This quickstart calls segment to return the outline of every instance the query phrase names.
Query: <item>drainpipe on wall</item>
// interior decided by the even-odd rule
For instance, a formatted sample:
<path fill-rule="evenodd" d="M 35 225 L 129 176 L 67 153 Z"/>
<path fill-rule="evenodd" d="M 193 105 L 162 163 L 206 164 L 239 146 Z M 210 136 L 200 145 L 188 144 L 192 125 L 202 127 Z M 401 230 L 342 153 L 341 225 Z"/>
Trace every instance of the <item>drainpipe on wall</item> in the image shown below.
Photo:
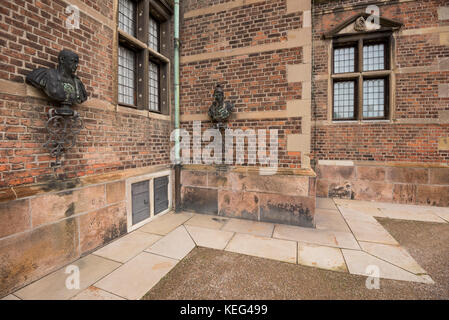
<path fill-rule="evenodd" d="M 180 136 L 179 132 L 180 126 L 179 104 L 180 100 L 179 69 L 179 51 L 180 47 L 179 34 L 179 0 L 174 0 L 174 83 L 175 105 L 175 116 L 174 114 L 175 122 L 175 211 L 180 213 L 181 209 L 181 172 L 180 149 Z"/>

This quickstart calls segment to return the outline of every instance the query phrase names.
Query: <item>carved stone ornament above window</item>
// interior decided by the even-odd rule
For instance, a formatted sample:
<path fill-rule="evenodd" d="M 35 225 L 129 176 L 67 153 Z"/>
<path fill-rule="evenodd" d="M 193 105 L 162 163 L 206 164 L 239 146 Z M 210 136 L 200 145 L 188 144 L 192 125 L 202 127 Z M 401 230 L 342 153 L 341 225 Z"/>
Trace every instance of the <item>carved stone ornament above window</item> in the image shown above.
<path fill-rule="evenodd" d="M 362 13 L 352 17 L 325 34 L 323 36 L 324 39 L 331 39 L 348 36 L 357 35 L 361 33 L 384 33 L 393 32 L 399 30 L 403 25 L 402 23 L 391 20 L 381 17 L 376 17 L 372 15 L 364 13 Z"/>

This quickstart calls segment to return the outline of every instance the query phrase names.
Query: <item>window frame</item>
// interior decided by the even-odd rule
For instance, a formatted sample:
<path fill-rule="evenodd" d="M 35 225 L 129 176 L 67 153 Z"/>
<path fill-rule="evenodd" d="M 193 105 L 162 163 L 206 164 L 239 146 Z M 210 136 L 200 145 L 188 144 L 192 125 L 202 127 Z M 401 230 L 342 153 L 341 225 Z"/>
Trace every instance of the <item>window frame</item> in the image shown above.
<path fill-rule="evenodd" d="M 357 77 L 347 77 L 349 78 L 344 78 L 334 79 L 332 83 L 332 117 L 334 120 L 335 108 L 335 84 L 341 82 L 354 82 L 354 116 L 351 118 L 340 118 L 335 120 L 338 121 L 353 121 L 358 119 L 359 99 L 358 100 L 359 91 L 358 93 L 359 82 L 359 78 Z"/>
<path fill-rule="evenodd" d="M 158 86 L 158 110 L 155 110 L 151 109 L 150 102 L 150 101 L 148 103 L 148 109 L 150 112 L 161 113 L 162 113 L 162 106 L 161 87 L 162 67 L 159 61 L 155 61 L 150 55 L 149 62 L 149 63 L 153 62 L 152 63 L 158 66 L 158 80 L 157 78 Z M 150 99 L 150 92 L 149 95 L 148 99 L 149 101 Z"/>
<path fill-rule="evenodd" d="M 118 18 L 119 12 L 117 5 L 117 32 L 118 36 L 117 55 L 116 63 L 117 67 L 117 79 L 116 86 L 117 90 L 116 99 L 118 105 L 165 115 L 170 115 L 170 110 L 169 77 L 171 63 L 169 58 L 172 54 L 172 47 L 169 42 L 170 28 L 170 19 L 173 13 L 172 9 L 165 6 L 158 0 L 130 0 L 136 3 L 135 36 L 127 33 L 119 28 Z M 119 101 L 118 86 L 118 46 L 123 46 L 135 52 L 135 73 L 136 77 L 135 92 L 135 105 L 130 105 Z M 158 91 L 159 101 L 158 110 L 151 110 L 149 100 L 149 66 L 150 60 L 159 65 L 159 93 Z M 149 39 L 150 35 L 149 26 L 150 17 L 158 22 L 158 52 L 149 47 Z"/>
<path fill-rule="evenodd" d="M 374 34 L 363 34 L 333 39 L 331 49 L 331 69 L 332 111 L 332 121 L 362 121 L 385 120 L 389 120 L 391 116 L 390 97 L 391 92 L 390 88 L 393 71 L 391 57 L 392 53 L 391 49 L 393 40 L 392 33 L 378 33 Z M 384 96 L 384 117 L 363 117 L 363 86 L 364 80 L 373 80 L 376 79 L 385 79 Z M 335 88 L 334 84 L 337 82 L 352 81 L 357 78 L 356 85 L 356 89 L 354 92 L 354 116 L 351 118 L 335 118 Z M 384 70 L 364 71 L 363 66 L 363 49 L 365 45 L 384 44 Z M 335 73 L 335 64 L 334 57 L 336 49 L 344 48 L 355 47 L 354 60 L 355 58 L 354 72 L 339 73 Z"/>

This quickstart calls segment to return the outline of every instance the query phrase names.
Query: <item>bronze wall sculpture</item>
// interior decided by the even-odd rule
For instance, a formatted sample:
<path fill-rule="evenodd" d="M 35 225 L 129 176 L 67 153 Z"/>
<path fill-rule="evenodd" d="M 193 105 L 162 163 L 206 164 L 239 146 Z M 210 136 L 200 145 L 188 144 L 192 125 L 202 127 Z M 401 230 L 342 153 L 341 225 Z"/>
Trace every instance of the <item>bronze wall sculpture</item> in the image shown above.
<path fill-rule="evenodd" d="M 87 100 L 87 93 L 82 82 L 75 74 L 78 67 L 79 59 L 77 54 L 69 50 L 61 50 L 58 56 L 58 65 L 56 69 L 40 68 L 34 70 L 28 75 L 26 79 L 28 83 L 41 90 L 52 100 L 59 103 L 60 107 L 50 109 L 49 116 L 46 127 L 50 135 L 45 145 L 50 151 L 51 155 L 59 160 L 60 156 L 75 143 L 76 136 L 83 126 L 78 113 L 70 108 L 72 105 L 81 103 Z"/>
<path fill-rule="evenodd" d="M 223 128 L 228 120 L 232 112 L 234 105 L 228 101 L 224 102 L 224 92 L 223 87 L 218 83 L 213 94 L 214 100 L 212 104 L 209 109 L 208 114 L 217 127 L 218 128 Z"/>

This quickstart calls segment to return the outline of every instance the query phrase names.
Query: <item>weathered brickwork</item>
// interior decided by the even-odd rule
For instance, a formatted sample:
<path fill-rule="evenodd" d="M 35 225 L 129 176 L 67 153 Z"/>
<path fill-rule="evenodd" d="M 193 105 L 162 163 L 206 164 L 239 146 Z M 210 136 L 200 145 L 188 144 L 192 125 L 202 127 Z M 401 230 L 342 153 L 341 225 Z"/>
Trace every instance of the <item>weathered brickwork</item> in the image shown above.
<path fill-rule="evenodd" d="M 52 68 L 56 65 L 58 52 L 64 48 L 77 52 L 80 58 L 80 62 L 77 74 L 85 85 L 90 97 L 110 102 L 114 102 L 113 85 L 113 76 L 114 72 L 112 60 L 113 50 L 113 20 L 109 20 L 110 26 L 98 21 L 81 11 L 80 16 L 80 30 L 71 30 L 65 27 L 65 20 L 67 16 L 65 10 L 69 3 L 61 0 L 51 1 L 47 0 L 39 2 L 4 0 L 0 8 L 1 12 L 0 19 L 0 79 L 5 79 L 23 83 L 27 74 L 33 69 L 39 67 L 48 67 Z M 109 19 L 113 19 L 112 6 L 113 0 L 102 0 L 97 3 L 93 1 L 85 1 L 91 8 L 102 8 L 102 16 L 106 11 Z"/>
<path fill-rule="evenodd" d="M 411 125 L 401 124 L 373 124 L 367 125 L 341 124 L 330 127 L 324 126 L 315 128 L 313 143 L 318 160 L 360 160 L 383 161 L 431 162 L 446 163 L 449 159 L 449 152 L 446 150 L 438 150 L 438 141 L 437 137 L 448 135 L 448 127 L 443 125 L 431 126 L 423 124 L 415 124 Z"/>
<path fill-rule="evenodd" d="M 438 8 L 447 5 L 447 1 L 438 1 L 378 2 L 382 17 L 403 23 L 401 31 L 395 35 L 394 65 L 395 79 L 393 94 L 395 99 L 390 123 L 347 123 L 343 124 L 331 123 L 332 99 L 328 96 L 333 93 L 328 91 L 328 82 L 325 78 L 329 75 L 329 42 L 321 39 L 322 35 L 356 14 L 365 12 L 367 1 L 317 1 L 314 8 L 314 69 L 313 116 L 315 120 L 325 121 L 316 125 L 312 146 L 317 159 L 436 162 L 448 162 L 447 151 L 438 149 L 438 137 L 449 137 L 449 124 L 440 121 L 441 114 L 449 110 L 448 98 L 439 94 L 439 88 L 448 82 L 449 73 L 449 46 L 440 42 L 440 32 L 437 28 L 447 26 L 449 21 L 438 19 Z M 394 123 L 403 121 L 415 122 L 418 124 Z M 430 123 L 418 122 L 421 120 L 430 120 Z"/>
<path fill-rule="evenodd" d="M 287 31 L 290 30 L 301 28 L 302 24 L 302 16 L 301 12 L 286 14 L 286 1 L 262 1 L 250 5 L 246 5 L 219 12 L 192 17 L 184 20 L 182 32 L 187 35 L 183 42 L 183 55 L 189 55 L 226 50 L 243 47 L 265 44 L 287 40 Z"/>
<path fill-rule="evenodd" d="M 313 33 L 313 61 L 314 81 L 312 123 L 312 147 L 316 164 L 321 160 L 354 161 L 364 161 L 363 166 L 337 167 L 330 165 L 320 165 L 316 167 L 318 176 L 317 191 L 318 196 L 343 196 L 349 190 L 356 199 L 385 201 L 443 206 L 447 206 L 447 180 L 436 183 L 430 180 L 421 181 L 418 175 L 410 174 L 420 168 L 429 174 L 440 167 L 447 167 L 449 156 L 447 148 L 442 147 L 441 141 L 449 136 L 449 123 L 446 115 L 449 110 L 449 100 L 444 90 L 449 78 L 449 43 L 444 41 L 449 19 L 441 16 L 440 9 L 448 6 L 447 1 L 436 0 L 426 1 L 376 1 L 353 0 L 331 1 L 324 0 L 314 2 Z M 390 120 L 378 122 L 332 122 L 332 94 L 329 76 L 331 66 L 330 57 L 330 40 L 323 40 L 323 35 L 357 14 L 364 13 L 367 7 L 372 4 L 378 5 L 381 17 L 403 23 L 402 29 L 394 34 L 392 69 L 394 74 L 393 91 L 389 94 L 392 101 Z M 409 172 L 406 180 L 396 180 L 388 174 L 401 171 Z M 397 162 L 404 163 L 404 168 L 400 169 L 390 165 Z M 428 169 L 421 168 L 422 163 L 427 163 Z M 348 170 L 352 172 L 346 177 L 342 177 Z M 369 162 L 377 163 L 370 167 Z M 370 171 L 369 175 L 363 174 Z"/>
<path fill-rule="evenodd" d="M 283 118 L 274 119 L 258 120 L 235 120 L 229 123 L 229 129 L 236 131 L 240 129 L 244 132 L 249 132 L 246 130 L 254 130 L 258 144 L 259 142 L 258 130 L 266 130 L 266 135 L 265 139 L 267 156 L 270 156 L 270 133 L 269 129 L 277 130 L 278 134 L 278 166 L 284 168 L 300 168 L 300 162 L 301 158 L 299 152 L 290 152 L 286 151 L 287 137 L 288 134 L 297 134 L 301 132 L 301 118 L 291 118 L 287 119 Z M 192 150 L 191 157 L 192 162 L 196 159 L 193 155 L 195 151 L 193 140 L 193 122 L 182 122 L 180 126 L 190 134 L 190 146 L 184 145 L 182 147 L 188 147 Z M 255 166 L 269 166 L 269 164 L 262 165 L 259 160 L 253 158 L 254 164 L 248 163 L 248 136 L 244 140 L 243 147 L 245 151 L 244 156 L 244 165 Z M 214 127 L 210 121 L 203 121 L 201 124 L 201 134 L 203 135 L 206 130 Z M 236 151 L 239 144 L 237 138 L 234 139 L 233 163 L 236 163 Z M 201 150 L 211 142 L 202 140 L 201 146 Z M 257 149 L 252 149 L 252 155 L 257 155 Z M 203 160 L 199 159 L 197 164 L 201 164 Z M 225 138 L 223 135 L 223 144 Z"/>
<path fill-rule="evenodd" d="M 288 135 L 310 134 L 301 130 L 308 127 L 302 125 L 304 119 L 297 110 L 296 115 L 287 112 L 287 102 L 308 99 L 310 89 L 304 89 L 304 75 L 288 74 L 289 66 L 303 66 L 306 62 L 304 45 L 309 43 L 311 39 L 297 39 L 291 33 L 301 31 L 305 24 L 304 12 L 288 10 L 288 1 L 260 0 L 262 1 L 187 1 L 183 7 L 184 17 L 181 32 L 181 115 L 190 119 L 183 122 L 184 127 L 191 127 L 193 119 L 203 120 L 211 104 L 214 87 L 218 83 L 223 85 L 225 92 L 225 99 L 235 103 L 234 113 L 229 121 L 230 128 L 255 129 L 279 129 L 279 167 L 301 168 L 301 152 L 288 150 Z M 245 120 L 238 119 L 245 114 Z M 249 157 L 245 153 L 245 160 Z M 273 115 L 267 116 L 270 111 Z"/>
<path fill-rule="evenodd" d="M 75 146 L 68 150 L 63 159 L 60 167 L 52 168 L 51 164 L 54 160 L 43 146 L 48 136 L 45 127 L 48 109 L 50 104 L 45 100 L 0 94 L 0 130 L 1 134 L 0 147 L 0 188 L 25 184 L 49 182 L 131 168 L 142 167 L 169 163 L 169 150 L 170 122 L 162 120 L 153 119 L 128 112 L 118 112 L 91 107 L 81 107 L 77 109 L 84 122 L 84 128 L 78 136 Z"/>
<path fill-rule="evenodd" d="M 64 9 L 70 4 L 63 1 L 15 1 L 5 0 L 0 7 L 0 79 L 24 84 L 25 76 L 33 69 L 40 67 L 55 68 L 58 52 L 65 48 L 78 53 L 80 62 L 77 74 L 85 85 L 90 98 L 89 107 L 83 105 L 76 108 L 83 120 L 85 127 L 81 132 L 74 147 L 67 152 L 60 167 L 53 169 L 50 165 L 54 160 L 43 146 L 47 138 L 45 126 L 48 109 L 54 105 L 47 100 L 15 94 L 5 94 L 8 84 L 3 82 L 0 92 L 0 188 L 25 184 L 39 183 L 138 167 L 142 167 L 169 163 L 169 147 L 170 121 L 154 119 L 131 112 L 116 112 L 111 108 L 116 101 L 114 75 L 116 71 L 113 55 L 114 49 L 114 23 L 113 0 L 83 1 L 79 7 L 88 6 L 87 12 L 80 10 L 80 30 L 70 30 L 65 27 L 66 14 Z M 108 103 L 112 103 L 109 108 L 105 107 Z"/>
<path fill-rule="evenodd" d="M 115 0 L 75 0 L 71 1 L 51 0 L 1 0 L 0 5 L 0 221 L 0 297 L 57 269 L 125 234 L 129 229 L 125 179 L 167 170 L 170 163 L 170 133 L 173 126 L 169 115 L 152 114 L 147 111 L 117 105 L 117 34 Z M 49 109 L 57 106 L 36 89 L 25 83 L 25 77 L 32 70 L 39 67 L 56 68 L 59 50 L 70 49 L 79 55 L 80 64 L 76 74 L 85 85 L 89 98 L 85 103 L 74 107 L 85 125 L 77 137 L 75 145 L 64 154 L 59 166 L 44 145 L 48 138 L 46 126 Z M 80 30 L 66 29 L 66 7 L 71 4 L 80 8 Z"/>
<path fill-rule="evenodd" d="M 286 109 L 286 100 L 301 99 L 301 83 L 288 83 L 286 69 L 288 64 L 297 64 L 302 62 L 302 52 L 301 48 L 289 49 L 258 53 L 242 56 L 194 62 L 181 66 L 182 80 L 181 78 L 182 105 L 181 114 L 203 114 L 207 112 L 210 105 L 214 88 L 217 83 L 221 83 L 225 89 L 226 98 L 236 103 L 234 112 L 274 111 Z"/>

